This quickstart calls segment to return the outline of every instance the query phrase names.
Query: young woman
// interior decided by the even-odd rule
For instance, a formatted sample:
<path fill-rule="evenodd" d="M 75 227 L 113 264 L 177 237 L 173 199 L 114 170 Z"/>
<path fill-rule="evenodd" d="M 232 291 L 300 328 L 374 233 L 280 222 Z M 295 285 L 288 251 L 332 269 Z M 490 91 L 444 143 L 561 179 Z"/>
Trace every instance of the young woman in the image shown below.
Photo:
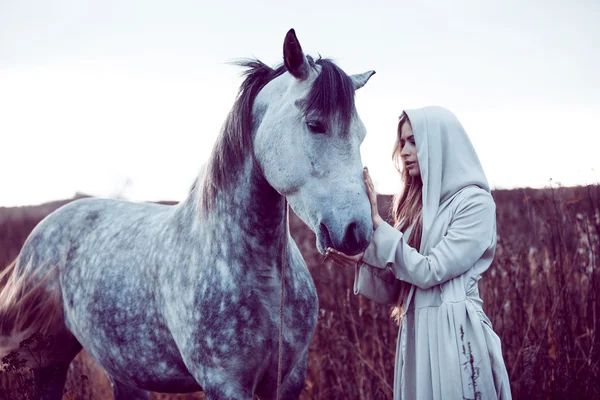
<path fill-rule="evenodd" d="M 371 202 L 374 233 L 372 242 L 364 253 L 352 257 L 329 248 L 327 255 L 340 265 L 355 267 L 354 291 L 381 303 L 395 303 L 400 328 L 397 346 L 394 383 L 394 399 L 511 399 L 507 373 L 502 356 L 500 341 L 483 310 L 477 283 L 493 261 L 496 244 L 496 225 L 495 204 L 478 157 L 466 133 L 457 118 L 449 111 L 440 107 L 427 108 L 405 111 L 400 118 L 397 141 L 393 153 L 394 163 L 401 173 L 406 188 L 395 199 L 393 209 L 395 227 L 388 225 L 379 215 L 374 188 L 366 167 L 364 172 L 367 189 Z"/>

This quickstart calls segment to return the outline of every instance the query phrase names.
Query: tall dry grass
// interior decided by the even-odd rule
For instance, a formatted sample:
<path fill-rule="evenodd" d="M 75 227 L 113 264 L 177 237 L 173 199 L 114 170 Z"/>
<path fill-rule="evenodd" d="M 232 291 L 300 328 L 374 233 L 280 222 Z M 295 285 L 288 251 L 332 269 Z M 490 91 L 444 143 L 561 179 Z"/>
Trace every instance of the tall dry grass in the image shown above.
<path fill-rule="evenodd" d="M 506 201 L 510 198 L 507 192 L 496 193 L 499 206 L 499 245 L 494 267 L 483 282 L 482 289 L 489 314 L 502 339 L 513 392 L 517 398 L 553 398 L 600 399 L 600 273 L 598 266 L 600 243 L 600 186 L 591 186 L 584 188 L 577 188 L 571 192 L 556 187 L 542 191 L 522 190 L 520 203 Z"/>
<path fill-rule="evenodd" d="M 484 307 L 502 341 L 504 358 L 510 375 L 512 393 L 515 399 L 600 399 L 600 271 L 598 267 L 600 244 L 600 185 L 586 187 L 510 190 L 493 192 L 497 204 L 498 244 L 495 261 L 479 283 L 480 292 L 484 300 Z M 312 261 L 309 265 L 318 290 L 320 302 L 319 324 L 312 343 L 307 389 L 302 399 L 390 399 L 393 382 L 393 365 L 397 327 L 389 318 L 389 308 L 350 294 L 353 277 L 352 272 L 319 263 L 314 251 L 307 245 L 301 250 Z M 390 199 L 380 199 L 380 210 L 385 208 Z"/>
<path fill-rule="evenodd" d="M 502 341 L 504 357 L 510 376 L 514 399 L 600 399 L 600 274 L 598 266 L 600 251 L 600 185 L 575 188 L 558 188 L 497 191 L 493 193 L 497 206 L 498 228 L 498 246 L 495 261 L 479 283 L 480 292 L 485 302 L 484 307 Z M 307 262 L 319 295 L 319 323 L 310 347 L 308 376 L 301 399 L 392 399 L 393 366 L 398 328 L 389 317 L 390 309 L 352 294 L 353 272 L 324 262 L 322 257 L 316 252 L 314 235 L 293 215 L 290 229 Z M 102 371 L 83 351 L 72 364 L 67 386 L 76 388 L 64 398 L 93 399 L 111 398 L 110 386 Z M 152 399 L 203 399 L 202 394 L 172 395 L 153 393 Z M 390 197 L 380 197 L 380 210 L 388 209 Z M 90 378 L 81 386 L 80 375 Z M 0 224 L 0 236 L 6 227 Z"/>

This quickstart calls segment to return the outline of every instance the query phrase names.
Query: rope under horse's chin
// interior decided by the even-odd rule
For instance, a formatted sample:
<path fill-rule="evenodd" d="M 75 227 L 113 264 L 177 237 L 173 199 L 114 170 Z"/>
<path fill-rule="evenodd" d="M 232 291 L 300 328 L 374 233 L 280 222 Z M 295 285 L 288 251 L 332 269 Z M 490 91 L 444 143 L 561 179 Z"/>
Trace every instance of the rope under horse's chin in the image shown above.
<path fill-rule="evenodd" d="M 286 254 L 287 244 L 287 231 L 289 224 L 289 206 L 286 198 L 284 197 L 285 204 L 284 215 L 284 235 L 281 262 L 281 284 L 280 307 L 280 315 L 278 360 L 278 366 L 277 389 L 276 399 L 280 400 L 280 391 L 282 374 L 283 342 L 283 321 L 284 299 L 285 275 Z"/>

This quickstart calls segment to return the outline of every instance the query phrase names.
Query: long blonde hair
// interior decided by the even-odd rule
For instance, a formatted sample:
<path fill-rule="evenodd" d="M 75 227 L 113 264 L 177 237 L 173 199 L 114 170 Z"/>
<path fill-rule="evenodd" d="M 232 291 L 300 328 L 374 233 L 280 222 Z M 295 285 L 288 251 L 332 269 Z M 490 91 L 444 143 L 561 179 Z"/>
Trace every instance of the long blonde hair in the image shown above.
<path fill-rule="evenodd" d="M 393 197 L 392 215 L 394 220 L 394 227 L 404 232 L 412 225 L 412 230 L 408 239 L 407 243 L 418 251 L 420 247 L 423 226 L 422 217 L 422 181 L 420 176 L 416 177 L 410 176 L 401 156 L 402 148 L 400 139 L 403 125 L 410 122 L 406 114 L 402 113 L 399 120 L 397 131 L 397 135 L 392 156 L 393 163 L 401 175 L 401 179 L 404 184 L 404 189 Z M 411 285 L 406 282 L 401 282 L 401 288 L 397 304 L 393 307 L 391 315 L 394 320 L 398 323 L 401 321 L 408 296 L 410 291 Z"/>

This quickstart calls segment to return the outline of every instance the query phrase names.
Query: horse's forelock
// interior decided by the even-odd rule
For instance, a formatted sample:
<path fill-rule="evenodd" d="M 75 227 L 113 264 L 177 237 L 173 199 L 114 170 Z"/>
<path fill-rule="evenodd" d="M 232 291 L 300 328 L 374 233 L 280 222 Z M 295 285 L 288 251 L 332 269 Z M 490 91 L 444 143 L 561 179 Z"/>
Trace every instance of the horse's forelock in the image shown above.
<path fill-rule="evenodd" d="M 326 121 L 331 121 L 333 116 L 337 116 L 341 124 L 341 129 L 342 135 L 346 135 L 348 130 L 355 107 L 354 97 L 355 89 L 351 78 L 340 68 L 332 61 L 328 59 L 320 58 L 313 63 L 320 66 L 321 70 L 304 102 L 304 110 L 305 114 L 314 113 L 322 118 Z"/>

